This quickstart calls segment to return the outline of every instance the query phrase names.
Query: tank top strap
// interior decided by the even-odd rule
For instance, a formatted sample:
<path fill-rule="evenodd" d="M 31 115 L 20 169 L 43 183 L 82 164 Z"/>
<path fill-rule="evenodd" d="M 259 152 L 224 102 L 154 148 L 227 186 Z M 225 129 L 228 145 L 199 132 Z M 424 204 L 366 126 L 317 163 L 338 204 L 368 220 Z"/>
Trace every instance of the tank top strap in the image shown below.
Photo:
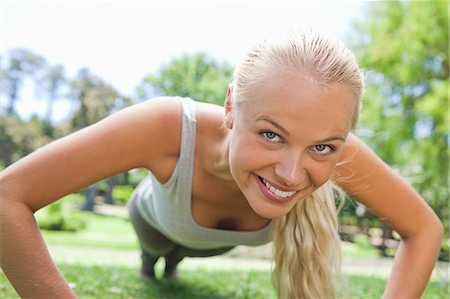
<path fill-rule="evenodd" d="M 182 127 L 181 136 L 180 153 L 177 170 L 178 172 L 178 190 L 182 191 L 182 193 L 190 198 L 192 190 L 192 186 L 194 169 L 195 148 L 196 136 L 196 105 L 195 101 L 189 98 L 179 98 L 182 106 Z"/>

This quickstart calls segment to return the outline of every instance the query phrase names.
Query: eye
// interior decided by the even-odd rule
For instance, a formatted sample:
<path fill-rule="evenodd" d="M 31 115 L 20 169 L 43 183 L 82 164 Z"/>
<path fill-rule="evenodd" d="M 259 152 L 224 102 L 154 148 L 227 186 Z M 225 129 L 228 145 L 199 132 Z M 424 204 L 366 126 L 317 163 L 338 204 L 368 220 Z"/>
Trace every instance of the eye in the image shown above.
<path fill-rule="evenodd" d="M 318 144 L 320 145 L 315 145 L 312 147 L 313 151 L 318 153 L 322 155 L 324 155 L 329 154 L 329 153 L 334 151 L 335 150 L 333 146 L 325 144 Z"/>
<path fill-rule="evenodd" d="M 266 140 L 272 142 L 280 142 L 282 141 L 281 137 L 277 134 L 273 132 L 268 131 L 266 132 L 262 132 L 260 133 L 263 137 Z"/>

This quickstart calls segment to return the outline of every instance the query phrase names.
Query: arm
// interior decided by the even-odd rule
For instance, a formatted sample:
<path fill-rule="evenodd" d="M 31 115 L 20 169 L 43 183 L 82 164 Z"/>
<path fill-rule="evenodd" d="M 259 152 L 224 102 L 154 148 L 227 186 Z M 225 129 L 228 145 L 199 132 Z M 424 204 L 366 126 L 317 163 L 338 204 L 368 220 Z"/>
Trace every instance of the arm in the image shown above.
<path fill-rule="evenodd" d="M 33 213 L 43 207 L 72 192 L 76 191 L 108 176 L 134 168 L 143 167 L 154 170 L 162 180 L 169 177 L 174 165 L 172 157 L 178 157 L 179 132 L 181 125 L 181 112 L 178 101 L 173 99 L 155 99 L 123 110 L 94 125 L 45 146 L 14 164 L 0 173 L 0 265 L 19 295 L 24 298 L 71 298 L 75 296 L 53 263 L 38 229 Z M 174 134 L 167 134 L 170 129 Z"/>
<path fill-rule="evenodd" d="M 396 255 L 393 268 L 383 298 L 420 298 L 428 282 L 437 258 L 443 233 L 443 226 L 432 210 L 413 188 L 391 169 L 380 159 L 362 142 L 351 134 L 341 157 L 342 165 L 338 166 L 336 170 L 340 186 L 390 225 L 393 229 L 399 233 L 402 239 Z"/>

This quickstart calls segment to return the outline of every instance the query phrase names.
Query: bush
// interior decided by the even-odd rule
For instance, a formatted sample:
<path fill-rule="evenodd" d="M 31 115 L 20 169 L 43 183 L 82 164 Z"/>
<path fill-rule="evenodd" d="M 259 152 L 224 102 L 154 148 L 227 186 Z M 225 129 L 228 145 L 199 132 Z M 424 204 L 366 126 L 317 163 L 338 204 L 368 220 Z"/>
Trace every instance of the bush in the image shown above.
<path fill-rule="evenodd" d="M 370 242 L 369 238 L 365 235 L 361 234 L 357 234 L 354 238 L 354 243 L 359 247 L 363 249 L 369 249 L 373 248 L 373 246 Z"/>
<path fill-rule="evenodd" d="M 81 212 L 77 210 L 70 210 L 65 207 L 65 203 L 64 199 L 62 199 L 48 206 L 47 206 L 35 213 L 35 216 L 39 226 L 41 229 L 63 231 L 77 231 L 82 229 L 86 226 L 87 222 L 87 216 Z"/>
<path fill-rule="evenodd" d="M 118 185 L 114 187 L 112 194 L 114 204 L 121 205 L 125 205 L 129 199 L 134 189 L 132 186 L 126 185 Z"/>
<path fill-rule="evenodd" d="M 449 245 L 450 241 L 448 239 L 444 238 L 441 243 L 441 248 L 439 258 L 439 260 L 443 261 L 448 262 L 450 261 L 450 254 Z"/>

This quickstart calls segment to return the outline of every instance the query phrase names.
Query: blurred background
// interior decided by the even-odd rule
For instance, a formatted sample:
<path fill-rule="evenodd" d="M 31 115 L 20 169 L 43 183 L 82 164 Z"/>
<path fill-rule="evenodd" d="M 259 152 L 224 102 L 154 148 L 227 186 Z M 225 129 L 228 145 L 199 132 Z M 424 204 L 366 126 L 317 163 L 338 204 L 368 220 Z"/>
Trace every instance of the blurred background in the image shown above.
<path fill-rule="evenodd" d="M 360 124 L 356 132 L 365 141 L 393 168 L 406 178 L 418 191 L 442 220 L 446 228 L 439 259 L 448 262 L 449 258 L 449 65 L 449 46 L 448 1 L 317 1 L 313 2 L 227 1 L 167 1 L 163 2 L 75 1 L 1 1 L 0 6 L 1 19 L 0 38 L 0 170 L 47 143 L 96 122 L 122 108 L 158 95 L 189 96 L 196 100 L 222 104 L 234 66 L 247 49 L 264 35 L 289 27 L 312 27 L 340 37 L 354 52 L 361 66 L 365 71 L 366 87 Z M 41 227 L 48 230 L 79 231 L 89 225 L 85 210 L 124 218 L 124 206 L 133 189 L 146 173 L 142 170 L 135 170 L 107 179 L 64 199 L 40 212 L 37 216 Z M 399 236 L 363 206 L 349 198 L 340 214 L 342 237 L 346 244 L 353 244 L 378 256 L 394 256 Z"/>

